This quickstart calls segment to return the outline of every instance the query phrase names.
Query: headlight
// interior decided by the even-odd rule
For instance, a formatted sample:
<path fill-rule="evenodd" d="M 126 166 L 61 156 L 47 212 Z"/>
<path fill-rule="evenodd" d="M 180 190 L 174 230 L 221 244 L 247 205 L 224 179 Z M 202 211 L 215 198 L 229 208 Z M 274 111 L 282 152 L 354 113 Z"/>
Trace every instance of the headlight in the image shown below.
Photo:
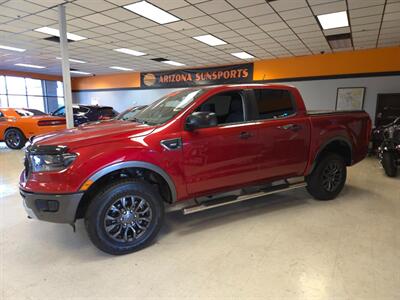
<path fill-rule="evenodd" d="M 33 172 L 37 172 L 56 171 L 62 170 L 66 168 L 76 159 L 77 155 L 73 153 L 63 153 L 65 154 L 41 155 L 30 155 L 31 166 Z"/>

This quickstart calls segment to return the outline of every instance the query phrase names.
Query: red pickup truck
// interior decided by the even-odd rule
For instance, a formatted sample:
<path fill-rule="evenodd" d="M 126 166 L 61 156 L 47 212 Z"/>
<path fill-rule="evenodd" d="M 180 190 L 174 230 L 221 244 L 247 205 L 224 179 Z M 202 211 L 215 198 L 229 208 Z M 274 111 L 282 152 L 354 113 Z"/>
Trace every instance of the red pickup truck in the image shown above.
<path fill-rule="evenodd" d="M 188 88 L 169 94 L 140 111 L 130 121 L 113 120 L 36 137 L 26 149 L 25 168 L 20 177 L 20 190 L 29 217 L 52 222 L 74 224 L 76 219 L 84 218 L 90 239 L 99 249 L 112 254 L 122 254 L 132 252 L 147 245 L 154 239 L 161 227 L 164 216 L 164 207 L 181 201 L 190 200 L 190 205 L 184 208 L 184 213 L 190 213 L 294 188 L 306 187 L 311 195 L 318 200 L 331 200 L 341 192 L 346 180 L 346 168 L 362 160 L 367 153 L 371 124 L 368 114 L 362 111 L 344 112 L 307 112 L 299 91 L 294 87 L 283 85 L 248 84 Z"/>

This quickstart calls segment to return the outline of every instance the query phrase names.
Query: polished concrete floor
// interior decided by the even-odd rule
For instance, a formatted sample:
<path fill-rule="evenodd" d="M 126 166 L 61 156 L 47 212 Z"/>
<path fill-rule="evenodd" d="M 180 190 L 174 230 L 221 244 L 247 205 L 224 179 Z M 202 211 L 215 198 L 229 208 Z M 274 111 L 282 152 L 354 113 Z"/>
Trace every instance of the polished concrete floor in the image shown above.
<path fill-rule="evenodd" d="M 165 224 L 158 239 L 151 247 L 130 255 L 115 257 L 99 252 L 89 241 L 82 222 L 78 222 L 76 234 L 69 226 L 27 220 L 17 188 L 18 177 L 22 167 L 23 151 L 10 151 L 0 144 L 0 290 L 0 299 L 241 299 L 311 300 L 318 299 L 379 300 L 400 299 L 400 178 L 394 179 L 386 177 L 375 159 L 368 159 L 349 169 L 348 184 L 338 199 L 328 202 L 319 202 L 312 200 L 305 190 L 299 190 L 186 216 L 176 212 L 168 213 Z"/>

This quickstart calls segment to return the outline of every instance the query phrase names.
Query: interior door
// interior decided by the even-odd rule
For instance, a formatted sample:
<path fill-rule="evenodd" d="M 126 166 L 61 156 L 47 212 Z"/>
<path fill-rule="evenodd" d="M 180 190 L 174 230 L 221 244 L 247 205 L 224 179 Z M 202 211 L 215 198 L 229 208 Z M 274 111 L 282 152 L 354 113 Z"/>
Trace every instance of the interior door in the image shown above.
<path fill-rule="evenodd" d="M 228 95 L 226 93 L 214 95 L 202 105 L 197 108 L 198 111 L 210 111 L 216 113 L 218 120 L 218 125 L 213 127 L 198 129 L 192 132 L 185 131 L 182 136 L 184 169 L 189 194 L 205 194 L 209 192 L 230 187 L 237 187 L 257 179 L 257 166 L 261 148 L 258 140 L 256 124 L 247 121 L 246 100 L 243 92 L 237 91 Z M 238 96 L 240 96 L 240 109 L 237 100 Z"/>
<path fill-rule="evenodd" d="M 395 93 L 393 94 L 378 94 L 375 118 L 375 126 L 377 127 L 391 123 L 395 119 L 400 116 L 400 93 Z"/>

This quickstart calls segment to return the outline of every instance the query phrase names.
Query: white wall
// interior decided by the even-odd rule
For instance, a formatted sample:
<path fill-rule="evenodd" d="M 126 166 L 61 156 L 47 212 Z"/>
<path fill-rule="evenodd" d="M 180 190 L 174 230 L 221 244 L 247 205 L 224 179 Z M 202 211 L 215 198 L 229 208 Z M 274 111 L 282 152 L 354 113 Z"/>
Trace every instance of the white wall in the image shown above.
<path fill-rule="evenodd" d="M 384 76 L 380 77 L 372 77 L 356 78 L 319 80 L 284 82 L 281 83 L 297 86 L 303 96 L 307 109 L 312 110 L 334 110 L 336 102 L 336 93 L 338 87 L 366 87 L 364 108 L 371 116 L 374 121 L 377 96 L 380 93 L 400 93 L 400 76 Z M 93 104 L 93 100 L 100 105 L 111 105 L 118 111 L 122 111 L 128 107 L 137 105 L 148 104 L 156 100 L 162 96 L 177 89 L 157 89 L 153 90 L 130 90 L 77 92 L 73 93 L 74 103 Z"/>

